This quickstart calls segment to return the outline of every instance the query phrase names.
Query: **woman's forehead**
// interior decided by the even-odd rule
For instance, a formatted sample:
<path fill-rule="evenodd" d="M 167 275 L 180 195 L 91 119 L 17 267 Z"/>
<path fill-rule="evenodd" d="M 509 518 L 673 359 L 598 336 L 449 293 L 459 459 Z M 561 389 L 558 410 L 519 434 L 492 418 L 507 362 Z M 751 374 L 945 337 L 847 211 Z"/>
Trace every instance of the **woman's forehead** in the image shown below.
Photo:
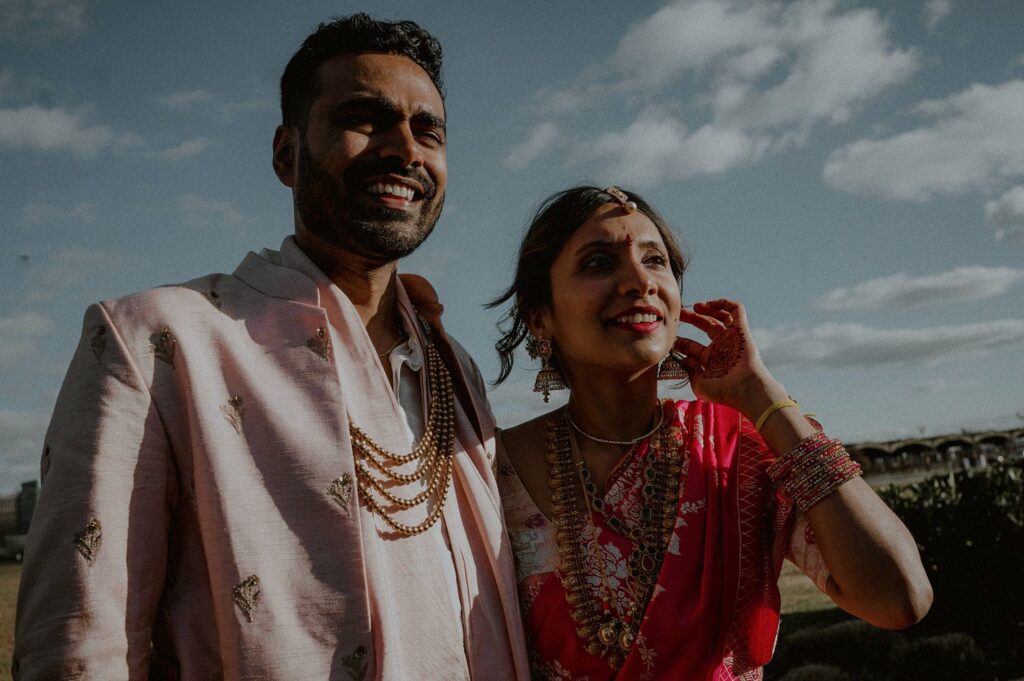
<path fill-rule="evenodd" d="M 637 241 L 662 241 L 660 233 L 649 217 L 639 211 L 628 212 L 617 204 L 610 203 L 600 207 L 571 237 L 570 242 L 577 244 L 594 240 L 626 241 L 630 243 Z"/>

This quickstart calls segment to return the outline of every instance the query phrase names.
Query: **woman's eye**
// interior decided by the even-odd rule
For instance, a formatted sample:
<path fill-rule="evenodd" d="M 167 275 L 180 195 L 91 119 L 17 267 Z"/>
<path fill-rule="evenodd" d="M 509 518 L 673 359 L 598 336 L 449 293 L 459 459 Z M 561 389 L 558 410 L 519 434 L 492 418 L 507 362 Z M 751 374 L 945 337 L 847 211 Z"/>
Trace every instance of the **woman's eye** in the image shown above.
<path fill-rule="evenodd" d="M 612 263 L 611 259 L 604 255 L 594 255 L 586 258 L 581 264 L 582 268 L 588 270 L 604 269 L 610 267 Z"/>
<path fill-rule="evenodd" d="M 660 254 L 653 254 L 646 257 L 644 261 L 648 266 L 661 267 L 665 267 L 668 263 L 666 257 Z"/>

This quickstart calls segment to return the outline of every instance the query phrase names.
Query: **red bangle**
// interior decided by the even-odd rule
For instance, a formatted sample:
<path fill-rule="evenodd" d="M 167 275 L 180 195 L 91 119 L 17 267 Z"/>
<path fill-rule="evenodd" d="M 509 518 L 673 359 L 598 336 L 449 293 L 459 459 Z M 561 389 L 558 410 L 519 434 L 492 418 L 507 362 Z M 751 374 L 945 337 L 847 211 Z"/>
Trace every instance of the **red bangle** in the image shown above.
<path fill-rule="evenodd" d="M 802 511 L 806 511 L 830 495 L 842 484 L 861 474 L 861 468 L 849 455 L 840 441 L 830 438 L 823 433 L 818 433 L 803 440 L 776 460 L 767 470 L 769 477 L 785 496 L 790 497 Z"/>

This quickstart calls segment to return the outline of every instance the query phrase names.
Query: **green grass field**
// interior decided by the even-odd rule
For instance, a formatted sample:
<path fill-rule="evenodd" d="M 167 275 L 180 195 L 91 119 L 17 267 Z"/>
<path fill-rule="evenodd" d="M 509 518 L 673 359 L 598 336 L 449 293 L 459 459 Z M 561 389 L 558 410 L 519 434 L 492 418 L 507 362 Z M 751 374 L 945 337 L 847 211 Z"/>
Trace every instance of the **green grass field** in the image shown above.
<path fill-rule="evenodd" d="M 808 578 L 792 565 L 786 562 L 780 582 L 782 596 L 783 632 L 792 627 L 786 627 L 790 620 L 801 621 L 807 616 L 816 614 L 821 611 L 836 610 L 827 596 L 818 591 Z M 0 563 L 0 680 L 7 681 L 11 678 L 10 667 L 14 638 L 14 620 L 17 592 L 22 566 L 12 563 Z"/>

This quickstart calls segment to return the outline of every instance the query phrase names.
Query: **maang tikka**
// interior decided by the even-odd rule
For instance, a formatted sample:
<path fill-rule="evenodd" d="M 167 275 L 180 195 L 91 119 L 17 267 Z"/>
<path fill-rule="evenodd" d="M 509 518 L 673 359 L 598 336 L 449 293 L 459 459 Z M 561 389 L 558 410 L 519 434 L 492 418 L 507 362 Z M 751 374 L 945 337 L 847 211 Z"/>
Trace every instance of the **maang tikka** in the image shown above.
<path fill-rule="evenodd" d="M 616 186 L 610 186 L 604 189 L 604 192 L 610 195 L 624 208 L 627 213 L 632 213 L 636 211 L 638 207 L 635 201 L 631 200 L 627 194 Z"/>
<path fill-rule="evenodd" d="M 550 392 L 556 390 L 562 390 L 567 387 L 564 378 L 559 370 L 553 366 L 551 360 L 553 350 L 551 340 L 530 335 L 526 343 L 526 350 L 530 357 L 534 359 L 540 358 L 542 364 L 535 381 L 534 392 L 542 392 L 545 404 L 549 401 Z"/>

